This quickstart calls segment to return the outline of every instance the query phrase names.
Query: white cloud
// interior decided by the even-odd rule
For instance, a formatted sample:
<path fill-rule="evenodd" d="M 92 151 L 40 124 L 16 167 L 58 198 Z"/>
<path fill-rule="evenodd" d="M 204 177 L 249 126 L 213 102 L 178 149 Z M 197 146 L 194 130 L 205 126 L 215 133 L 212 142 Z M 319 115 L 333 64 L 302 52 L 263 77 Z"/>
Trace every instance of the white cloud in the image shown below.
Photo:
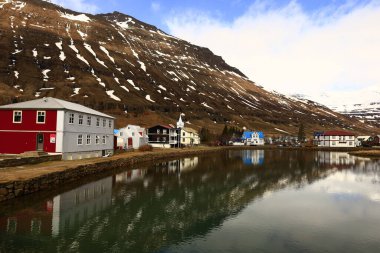
<path fill-rule="evenodd" d="M 69 9 L 80 12 L 90 13 L 94 14 L 98 12 L 99 10 L 98 6 L 94 4 L 88 2 L 84 0 L 52 0 L 51 2 Z"/>
<path fill-rule="evenodd" d="M 305 12 L 294 0 L 282 8 L 277 8 L 259 0 L 245 13 L 230 23 L 225 23 L 206 14 L 192 11 L 185 13 L 178 13 L 166 21 L 170 31 L 174 35 L 190 41 L 196 44 L 208 47 L 217 54 L 221 56 L 230 64 L 237 67 L 257 83 L 269 89 L 273 89 L 286 94 L 299 93 L 307 94 L 318 101 L 319 93 L 332 94 L 334 98 L 338 92 L 344 91 L 347 96 L 355 96 L 356 92 L 371 89 L 380 90 L 380 6 L 376 0 L 364 5 L 356 5 L 351 1 L 339 7 L 328 6 L 311 14 Z M 379 92 L 374 96 L 380 100 Z"/>
<path fill-rule="evenodd" d="M 151 7 L 152 11 L 156 12 L 160 11 L 161 7 L 160 3 L 156 2 L 152 2 L 151 5 Z"/>

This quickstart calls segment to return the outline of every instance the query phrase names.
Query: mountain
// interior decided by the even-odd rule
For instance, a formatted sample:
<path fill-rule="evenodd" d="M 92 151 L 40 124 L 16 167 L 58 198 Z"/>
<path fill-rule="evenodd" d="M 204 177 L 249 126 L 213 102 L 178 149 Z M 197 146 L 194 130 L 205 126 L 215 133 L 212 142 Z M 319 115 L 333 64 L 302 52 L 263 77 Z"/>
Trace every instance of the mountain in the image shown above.
<path fill-rule="evenodd" d="M 331 107 L 331 109 L 337 112 L 347 116 L 356 118 L 360 120 L 361 122 L 365 122 L 366 124 L 370 124 L 375 126 L 380 127 L 380 102 L 369 102 L 371 103 L 360 104 L 344 105 L 337 107 Z"/>
<path fill-rule="evenodd" d="M 267 91 L 250 80 L 236 68 L 230 66 L 219 56 L 214 55 L 209 49 L 197 46 L 168 34 L 153 26 L 118 12 L 96 15 L 78 13 L 41 0 L 16 1 L 0 0 L 0 73 L 0 104 L 22 101 L 45 96 L 53 96 L 82 104 L 111 114 L 118 118 L 117 127 L 123 126 L 128 123 L 140 124 L 146 126 L 157 123 L 174 123 L 180 113 L 184 113 L 189 125 L 195 128 L 206 127 L 215 132 L 221 130 L 225 124 L 265 130 L 267 134 L 295 134 L 300 124 L 304 123 L 306 129 L 311 134 L 313 130 L 332 129 L 346 129 L 364 133 L 374 132 L 378 130 L 359 121 L 334 112 L 326 107 L 312 101 L 293 97 Z"/>

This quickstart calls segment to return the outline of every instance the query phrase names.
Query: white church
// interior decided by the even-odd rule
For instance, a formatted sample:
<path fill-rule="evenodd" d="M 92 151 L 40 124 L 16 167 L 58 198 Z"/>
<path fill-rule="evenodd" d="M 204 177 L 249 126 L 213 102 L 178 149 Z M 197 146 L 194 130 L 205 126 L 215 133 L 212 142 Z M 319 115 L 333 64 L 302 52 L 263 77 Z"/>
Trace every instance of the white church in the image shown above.
<path fill-rule="evenodd" d="M 177 129 L 179 129 L 180 137 L 180 139 L 179 139 L 182 146 L 195 146 L 200 144 L 200 137 L 197 131 L 189 127 L 185 127 L 185 124 L 182 119 L 182 115 L 180 114 L 179 120 L 177 122 Z"/>

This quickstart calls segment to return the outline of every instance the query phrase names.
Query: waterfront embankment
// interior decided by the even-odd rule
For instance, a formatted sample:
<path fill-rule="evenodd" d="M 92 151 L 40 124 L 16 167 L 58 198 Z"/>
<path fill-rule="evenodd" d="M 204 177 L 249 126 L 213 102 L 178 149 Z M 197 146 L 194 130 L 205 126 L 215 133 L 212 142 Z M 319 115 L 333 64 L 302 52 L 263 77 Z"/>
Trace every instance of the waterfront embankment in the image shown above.
<path fill-rule="evenodd" d="M 70 161 L 52 161 L 36 164 L 5 168 L 0 169 L 0 201 L 11 199 L 43 190 L 51 189 L 67 183 L 82 179 L 89 176 L 112 171 L 118 169 L 127 170 L 133 165 L 145 162 L 153 162 L 162 159 L 167 159 L 206 154 L 213 152 L 219 152 L 225 150 L 254 149 L 277 150 L 277 149 L 290 150 L 317 151 L 334 151 L 345 152 L 354 151 L 369 152 L 370 150 L 339 148 L 320 148 L 284 147 L 266 146 L 258 147 L 236 146 L 234 147 L 228 146 L 226 147 L 201 147 L 178 149 L 155 149 L 149 152 L 143 152 L 137 151 L 121 153 L 111 157 L 98 158 Z"/>

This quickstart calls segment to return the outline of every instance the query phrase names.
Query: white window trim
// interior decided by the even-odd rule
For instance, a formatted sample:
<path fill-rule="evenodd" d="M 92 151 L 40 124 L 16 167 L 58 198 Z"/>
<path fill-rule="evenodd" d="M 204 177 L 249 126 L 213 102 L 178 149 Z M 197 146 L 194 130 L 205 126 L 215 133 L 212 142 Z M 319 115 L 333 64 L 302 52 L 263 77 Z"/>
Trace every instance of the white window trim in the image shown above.
<path fill-rule="evenodd" d="M 100 127 L 100 119 L 98 116 L 96 119 L 96 127 Z"/>
<path fill-rule="evenodd" d="M 46 122 L 46 111 L 37 111 L 36 116 L 36 124 L 45 124 Z M 44 113 L 44 122 L 38 122 L 38 113 L 39 113 L 42 112 Z"/>
<path fill-rule="evenodd" d="M 78 146 L 82 146 L 83 144 L 83 134 L 78 134 L 77 139 L 77 144 Z M 82 142 L 80 145 L 79 140 L 80 139 L 79 136 L 81 136 L 81 142 Z"/>
<path fill-rule="evenodd" d="M 91 116 L 87 116 L 87 126 L 91 126 L 92 122 L 92 117 Z M 90 123 L 90 124 L 89 125 L 89 123 Z"/>
<path fill-rule="evenodd" d="M 68 122 L 68 124 L 73 125 L 75 122 L 75 114 L 73 113 L 69 113 Z M 69 116 L 73 115 L 73 121 L 74 122 L 70 123 L 70 119 L 71 117 Z"/>
<path fill-rule="evenodd" d="M 92 135 L 88 134 L 86 136 L 86 145 L 91 145 L 91 136 Z M 89 140 L 90 140 L 88 144 L 88 137 L 90 137 Z"/>
<path fill-rule="evenodd" d="M 102 144 L 105 145 L 106 145 L 106 137 L 104 134 L 102 137 Z"/>
<path fill-rule="evenodd" d="M 22 111 L 18 110 L 14 110 L 13 113 L 13 123 L 17 124 L 21 124 L 22 122 Z M 20 112 L 21 114 L 21 121 L 20 122 L 16 122 L 15 119 L 15 114 L 16 112 Z"/>
<path fill-rule="evenodd" d="M 105 119 L 103 119 L 103 127 L 105 128 L 107 125 L 107 120 Z"/>
<path fill-rule="evenodd" d="M 101 141 L 99 140 L 101 139 L 99 135 L 96 135 L 95 139 L 95 143 L 96 145 L 100 145 Z"/>
<path fill-rule="evenodd" d="M 83 125 L 84 117 L 82 114 L 79 114 L 78 117 L 78 125 Z M 82 120 L 82 123 L 80 123 L 80 120 Z M 82 118 L 81 119 L 81 117 L 82 117 Z"/>

